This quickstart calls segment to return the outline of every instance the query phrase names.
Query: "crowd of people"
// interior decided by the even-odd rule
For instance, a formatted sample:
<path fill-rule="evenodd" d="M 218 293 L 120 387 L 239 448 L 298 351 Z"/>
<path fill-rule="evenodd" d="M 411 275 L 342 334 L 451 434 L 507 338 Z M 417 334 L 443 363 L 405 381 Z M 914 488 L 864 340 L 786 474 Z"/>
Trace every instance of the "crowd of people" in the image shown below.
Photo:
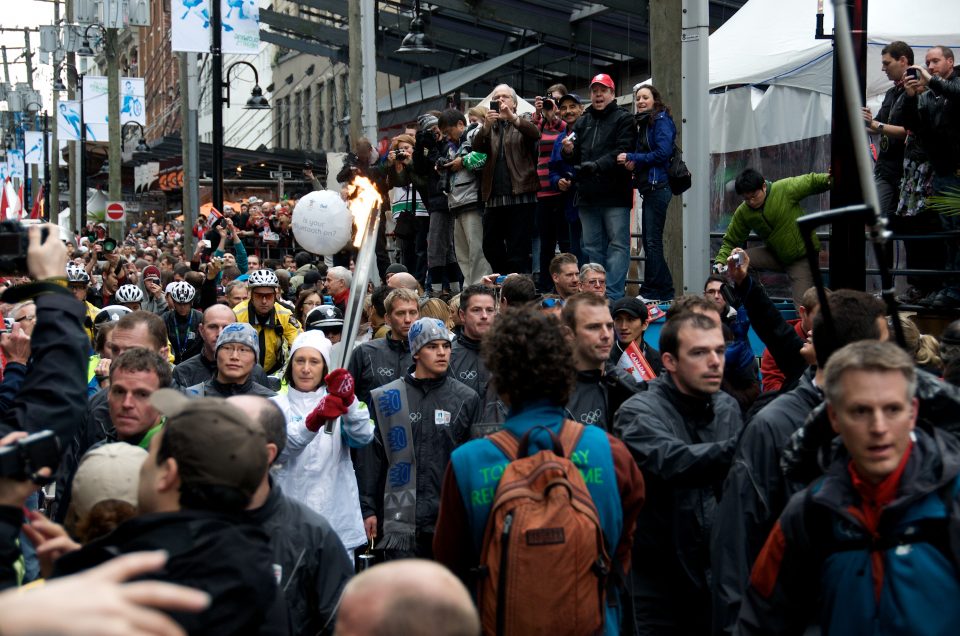
<path fill-rule="evenodd" d="M 492 107 L 426 115 L 376 163 L 368 146 L 341 173 L 345 184 L 358 172 L 379 179 L 400 225 L 401 259 L 380 261 L 371 281 L 354 281 L 353 254 L 315 255 L 300 251 L 273 260 L 246 239 L 252 210 L 231 210 L 202 229 L 196 253 L 185 254 L 179 225 L 137 224 L 118 246 L 101 234 L 70 244 L 30 226 L 26 270 L 6 279 L 0 310 L 10 321 L 0 340 L 0 633 L 235 634 L 776 634 L 821 630 L 943 634 L 960 625 L 953 603 L 960 588 L 960 388 L 960 320 L 934 339 L 903 314 L 904 345 L 895 345 L 883 302 L 864 292 L 812 288 L 795 250 L 798 201 L 831 185 L 826 173 L 770 182 L 749 169 L 736 182 L 743 200 L 701 294 L 676 296 L 668 267 L 656 261 L 670 192 L 663 182 L 676 128 L 655 87 L 637 87 L 637 119 L 615 104 L 613 80 L 598 74 L 588 104 L 558 85 L 536 102 L 534 117 L 517 115 L 517 96 L 509 86 L 496 87 Z M 649 299 L 627 295 L 625 286 L 632 187 L 642 194 Z M 798 318 L 786 321 L 754 273 L 756 263 L 790 275 Z M 364 297 L 356 332 L 344 320 L 355 290 Z M 905 90 L 924 84 L 939 95 L 943 82 L 920 74 Z M 749 228 L 765 240 L 761 248 L 743 249 Z M 767 347 L 755 355 L 753 335 Z"/>

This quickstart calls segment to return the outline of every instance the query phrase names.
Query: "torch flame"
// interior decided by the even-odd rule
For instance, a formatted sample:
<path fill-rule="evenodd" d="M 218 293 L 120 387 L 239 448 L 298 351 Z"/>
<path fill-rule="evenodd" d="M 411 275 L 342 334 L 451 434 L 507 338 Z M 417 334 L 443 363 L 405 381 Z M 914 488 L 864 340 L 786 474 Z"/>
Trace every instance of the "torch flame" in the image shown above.
<path fill-rule="evenodd" d="M 351 190 L 347 199 L 348 208 L 352 214 L 356 231 L 356 236 L 354 240 L 354 247 L 359 248 L 363 237 L 369 216 L 373 212 L 379 209 L 382 202 L 382 198 L 374 184 L 368 178 L 361 176 L 356 176 L 350 184 Z"/>

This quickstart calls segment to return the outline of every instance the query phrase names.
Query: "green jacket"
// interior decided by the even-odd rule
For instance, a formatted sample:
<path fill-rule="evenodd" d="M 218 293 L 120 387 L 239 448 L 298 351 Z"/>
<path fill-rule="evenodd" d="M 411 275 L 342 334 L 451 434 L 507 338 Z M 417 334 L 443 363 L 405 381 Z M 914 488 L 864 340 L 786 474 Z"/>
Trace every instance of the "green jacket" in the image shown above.
<path fill-rule="evenodd" d="M 766 245 L 783 265 L 789 265 L 805 257 L 805 250 L 796 219 L 804 214 L 799 201 L 809 196 L 827 191 L 830 187 L 830 178 L 828 174 L 813 173 L 805 175 L 782 179 L 775 182 L 767 182 L 767 194 L 763 206 L 755 211 L 744 202 L 736 210 L 723 238 L 723 243 L 715 258 L 716 263 L 725 263 L 733 248 L 742 245 L 752 230 L 761 237 Z M 819 240 L 814 236 L 814 246 L 819 249 Z"/>

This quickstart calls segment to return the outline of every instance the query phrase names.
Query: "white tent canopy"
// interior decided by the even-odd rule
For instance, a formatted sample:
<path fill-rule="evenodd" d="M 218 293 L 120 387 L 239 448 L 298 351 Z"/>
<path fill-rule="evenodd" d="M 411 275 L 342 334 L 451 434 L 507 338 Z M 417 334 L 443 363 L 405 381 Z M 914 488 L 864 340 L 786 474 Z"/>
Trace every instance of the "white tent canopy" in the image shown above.
<path fill-rule="evenodd" d="M 711 95 L 711 153 L 722 153 L 778 144 L 830 134 L 833 55 L 833 41 L 814 39 L 817 0 L 751 0 L 709 38 L 710 90 L 732 87 L 727 91 Z M 938 44 L 949 46 L 960 54 L 960 11 L 947 0 L 913 0 L 906 4 L 889 0 L 871 0 L 868 9 L 867 103 L 875 108 L 891 83 L 881 71 L 881 48 L 893 40 L 904 40 L 913 47 L 917 63 L 922 64 L 927 49 Z M 833 6 L 826 0 L 824 29 L 829 35 L 833 29 Z"/>

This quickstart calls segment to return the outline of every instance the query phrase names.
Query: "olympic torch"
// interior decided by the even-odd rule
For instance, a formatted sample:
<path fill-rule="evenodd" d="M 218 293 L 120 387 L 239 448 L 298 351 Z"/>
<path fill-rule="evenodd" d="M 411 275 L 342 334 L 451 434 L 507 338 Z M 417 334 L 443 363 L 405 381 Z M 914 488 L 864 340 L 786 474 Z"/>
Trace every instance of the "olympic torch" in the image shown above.
<path fill-rule="evenodd" d="M 357 176 L 349 185 L 348 207 L 353 216 L 356 233 L 353 245 L 360 248 L 356 258 L 350 293 L 345 313 L 341 357 L 337 365 L 345 369 L 356 340 L 358 328 L 362 321 L 362 310 L 368 281 L 375 262 L 375 249 L 380 220 L 379 208 L 383 200 L 374 184 L 367 177 Z"/>

